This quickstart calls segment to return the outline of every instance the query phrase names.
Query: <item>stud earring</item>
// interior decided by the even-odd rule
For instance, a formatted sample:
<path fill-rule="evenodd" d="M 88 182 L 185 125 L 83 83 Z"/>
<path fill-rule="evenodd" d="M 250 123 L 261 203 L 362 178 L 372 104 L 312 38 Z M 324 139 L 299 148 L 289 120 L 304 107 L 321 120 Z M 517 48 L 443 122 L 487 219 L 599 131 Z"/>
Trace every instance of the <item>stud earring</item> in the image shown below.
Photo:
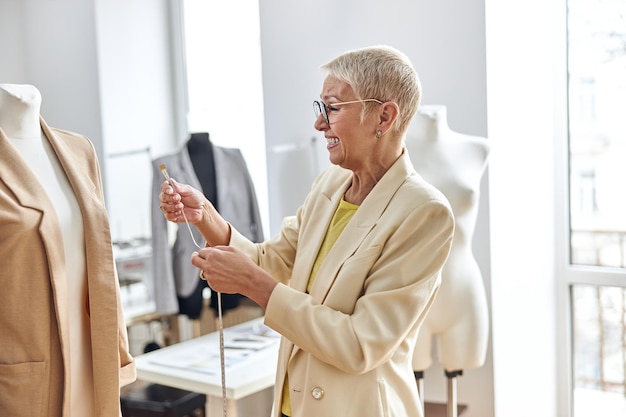
<path fill-rule="evenodd" d="M 382 133 L 382 131 L 381 130 L 377 130 L 376 133 L 376 138 L 379 139 L 381 137 Z"/>

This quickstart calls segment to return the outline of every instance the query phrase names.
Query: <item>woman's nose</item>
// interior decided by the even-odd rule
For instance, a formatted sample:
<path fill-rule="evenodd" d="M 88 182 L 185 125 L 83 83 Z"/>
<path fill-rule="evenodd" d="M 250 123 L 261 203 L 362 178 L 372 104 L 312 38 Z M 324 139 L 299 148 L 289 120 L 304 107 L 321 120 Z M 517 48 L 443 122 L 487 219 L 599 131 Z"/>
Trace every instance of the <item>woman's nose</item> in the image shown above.
<path fill-rule="evenodd" d="M 314 128 L 319 131 L 322 131 L 328 127 L 328 123 L 326 123 L 326 121 L 323 115 L 321 114 L 319 115 L 318 115 L 314 123 Z"/>

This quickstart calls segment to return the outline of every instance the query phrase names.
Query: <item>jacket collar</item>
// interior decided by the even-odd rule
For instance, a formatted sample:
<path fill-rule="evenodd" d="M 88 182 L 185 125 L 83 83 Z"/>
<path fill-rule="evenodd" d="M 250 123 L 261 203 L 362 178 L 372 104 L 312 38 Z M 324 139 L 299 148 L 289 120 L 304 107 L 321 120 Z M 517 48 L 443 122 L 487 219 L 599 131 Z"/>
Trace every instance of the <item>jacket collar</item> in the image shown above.
<path fill-rule="evenodd" d="M 338 238 L 333 247 L 320 267 L 311 290 L 311 295 L 319 302 L 323 303 L 343 263 L 361 246 L 362 242 L 378 221 L 383 214 L 393 196 L 410 175 L 417 175 L 405 149 L 403 153 L 389 169 L 362 203 L 352 219 Z M 351 181 L 351 175 L 329 198 L 323 215 L 328 223 Z M 319 247 L 326 233 L 326 228 L 319 228 L 317 237 L 320 243 Z"/>

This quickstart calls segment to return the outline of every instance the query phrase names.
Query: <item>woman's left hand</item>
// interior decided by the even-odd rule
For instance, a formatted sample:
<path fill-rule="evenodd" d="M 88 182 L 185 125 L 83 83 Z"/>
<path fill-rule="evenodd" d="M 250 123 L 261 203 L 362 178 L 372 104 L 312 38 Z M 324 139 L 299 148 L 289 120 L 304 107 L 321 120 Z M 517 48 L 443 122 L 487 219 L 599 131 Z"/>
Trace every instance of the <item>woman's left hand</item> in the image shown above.
<path fill-rule="evenodd" d="M 192 264 L 201 270 L 201 277 L 206 280 L 214 291 L 231 294 L 236 293 L 245 294 L 246 290 L 250 285 L 251 278 L 260 268 L 256 265 L 244 254 L 240 251 L 230 246 L 215 246 L 202 249 L 192 255 Z"/>
<path fill-rule="evenodd" d="M 277 283 L 267 272 L 258 266 L 244 253 L 230 246 L 214 246 L 205 248 L 193 253 L 191 261 L 193 265 L 201 270 L 201 277 L 207 281 L 209 285 L 214 291 L 229 294 L 239 293 L 253 300 L 265 309 L 270 296 Z"/>

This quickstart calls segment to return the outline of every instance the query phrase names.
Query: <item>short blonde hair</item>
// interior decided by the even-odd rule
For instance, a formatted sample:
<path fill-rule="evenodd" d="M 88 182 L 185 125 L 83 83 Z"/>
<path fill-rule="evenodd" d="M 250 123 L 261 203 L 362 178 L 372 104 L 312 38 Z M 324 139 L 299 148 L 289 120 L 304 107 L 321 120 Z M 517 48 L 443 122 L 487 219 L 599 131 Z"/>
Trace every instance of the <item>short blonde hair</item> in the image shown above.
<path fill-rule="evenodd" d="M 321 67 L 330 75 L 350 85 L 359 100 L 373 98 L 384 102 L 393 101 L 399 106 L 399 114 L 395 124 L 395 131 L 401 135 L 405 133 L 415 114 L 419 105 L 421 97 L 421 84 L 418 76 L 410 61 L 406 55 L 390 46 L 373 46 L 345 52 Z M 364 106 L 364 114 L 370 107 Z"/>

